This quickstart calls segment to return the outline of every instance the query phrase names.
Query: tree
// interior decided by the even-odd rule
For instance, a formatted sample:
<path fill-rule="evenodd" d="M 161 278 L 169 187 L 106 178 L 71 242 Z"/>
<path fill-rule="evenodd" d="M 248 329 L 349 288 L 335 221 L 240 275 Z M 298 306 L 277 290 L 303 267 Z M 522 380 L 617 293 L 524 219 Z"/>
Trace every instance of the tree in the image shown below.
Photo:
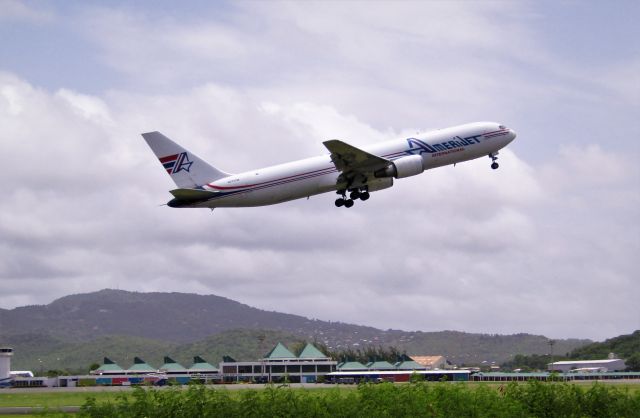
<path fill-rule="evenodd" d="M 304 341 L 296 342 L 294 343 L 289 346 L 290 347 L 290 351 L 297 356 L 299 356 L 307 345 L 307 340 L 302 340 Z"/>
<path fill-rule="evenodd" d="M 633 371 L 640 372 L 640 352 L 635 352 L 637 353 L 634 353 L 625 360 L 625 363 L 627 367 L 626 371 Z"/>

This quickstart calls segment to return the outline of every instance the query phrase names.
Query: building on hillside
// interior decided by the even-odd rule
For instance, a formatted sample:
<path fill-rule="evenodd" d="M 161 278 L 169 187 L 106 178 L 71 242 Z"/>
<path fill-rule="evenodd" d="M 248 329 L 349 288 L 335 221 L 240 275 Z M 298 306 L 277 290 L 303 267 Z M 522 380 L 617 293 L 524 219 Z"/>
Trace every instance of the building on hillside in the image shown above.
<path fill-rule="evenodd" d="M 293 383 L 307 383 L 316 382 L 318 378 L 335 370 L 337 362 L 328 357 L 311 344 L 307 344 L 299 356 L 296 356 L 279 342 L 262 360 L 254 361 L 238 362 L 226 355 L 220 364 L 220 368 L 224 381 L 228 382 L 235 381 L 278 382 L 286 379 Z"/>
<path fill-rule="evenodd" d="M 445 357 L 440 355 L 433 356 L 419 355 L 411 355 L 410 357 L 416 362 L 421 365 L 425 367 L 426 370 L 447 369 L 448 367 L 447 361 Z"/>
<path fill-rule="evenodd" d="M 599 372 L 622 371 L 626 369 L 626 366 L 624 360 L 611 358 L 613 359 L 593 360 L 579 360 L 559 361 L 548 364 L 548 371 L 570 372 L 575 370 L 589 372 L 587 371 Z"/>

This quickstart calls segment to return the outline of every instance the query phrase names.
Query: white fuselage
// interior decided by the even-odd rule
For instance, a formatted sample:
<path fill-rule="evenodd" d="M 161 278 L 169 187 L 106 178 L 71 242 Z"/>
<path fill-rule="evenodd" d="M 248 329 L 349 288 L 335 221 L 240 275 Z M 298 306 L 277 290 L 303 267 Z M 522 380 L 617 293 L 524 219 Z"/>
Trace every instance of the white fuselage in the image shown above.
<path fill-rule="evenodd" d="M 187 205 L 191 207 L 248 207 L 274 204 L 336 190 L 343 189 L 345 185 L 339 183 L 340 173 L 328 154 L 320 156 L 286 163 L 233 175 L 219 179 L 203 186 L 204 190 L 215 192 L 220 194 L 206 201 Z M 516 135 L 514 131 L 493 122 L 477 122 L 434 131 L 415 137 L 390 141 L 363 147 L 364 151 L 392 161 L 411 155 L 421 155 L 424 170 L 470 160 L 496 153 L 512 141 Z"/>

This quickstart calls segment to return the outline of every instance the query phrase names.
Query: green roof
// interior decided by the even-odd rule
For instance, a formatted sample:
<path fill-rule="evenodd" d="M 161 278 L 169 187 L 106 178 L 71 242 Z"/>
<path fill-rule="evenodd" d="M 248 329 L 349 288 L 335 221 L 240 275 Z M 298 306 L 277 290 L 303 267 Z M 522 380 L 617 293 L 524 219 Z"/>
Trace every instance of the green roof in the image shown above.
<path fill-rule="evenodd" d="M 164 356 L 164 364 L 159 368 L 160 370 L 169 371 L 182 371 L 186 370 L 183 366 L 176 362 L 172 359 L 170 357 L 166 356 L 165 358 Z"/>
<path fill-rule="evenodd" d="M 203 363 L 194 363 L 189 369 L 189 370 L 194 371 L 210 371 L 215 372 L 219 371 L 219 369 L 209 363 L 205 362 Z"/>
<path fill-rule="evenodd" d="M 104 357 L 104 364 L 99 367 L 100 368 L 96 369 L 97 372 L 110 371 L 120 371 L 124 370 L 117 364 L 108 358 Z"/>
<path fill-rule="evenodd" d="M 356 361 L 350 361 L 342 364 L 338 369 L 342 371 L 345 370 L 367 370 L 367 367 L 361 363 Z"/>
<path fill-rule="evenodd" d="M 395 367 L 398 369 L 403 370 L 424 370 L 427 368 L 426 367 L 412 360 L 408 360 L 410 361 L 404 361 L 400 363 L 396 363 Z"/>
<path fill-rule="evenodd" d="M 283 345 L 279 342 L 265 357 L 265 359 L 296 359 L 297 357 L 292 353 Z"/>
<path fill-rule="evenodd" d="M 328 357 L 324 354 L 314 346 L 311 344 L 307 344 L 299 356 L 299 358 L 303 359 L 320 358 L 326 358 Z"/>
<path fill-rule="evenodd" d="M 134 357 L 134 364 L 128 369 L 126 370 L 131 371 L 152 372 L 156 371 L 157 370 L 153 368 L 143 360 L 138 357 Z"/>
<path fill-rule="evenodd" d="M 374 370 L 388 370 L 393 369 L 396 367 L 395 366 L 386 361 L 375 361 L 377 362 L 372 362 L 368 364 L 367 365 L 368 368 Z"/>
<path fill-rule="evenodd" d="M 217 372 L 219 369 L 205 361 L 204 359 L 199 356 L 195 356 L 197 357 L 194 357 L 194 364 L 188 369 L 194 371 L 196 370 L 201 371 L 206 371 Z"/>

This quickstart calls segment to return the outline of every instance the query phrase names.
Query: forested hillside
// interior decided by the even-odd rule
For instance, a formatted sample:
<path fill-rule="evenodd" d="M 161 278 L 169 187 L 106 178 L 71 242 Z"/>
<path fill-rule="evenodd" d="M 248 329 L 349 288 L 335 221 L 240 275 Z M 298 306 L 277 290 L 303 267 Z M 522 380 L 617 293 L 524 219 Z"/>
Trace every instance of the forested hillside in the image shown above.
<path fill-rule="evenodd" d="M 120 366 L 127 367 L 134 356 L 140 356 L 149 362 L 158 363 L 165 354 L 188 364 L 194 355 L 200 355 L 217 364 L 223 354 L 246 360 L 259 358 L 279 340 L 286 344 L 305 341 L 316 342 L 335 352 L 373 347 L 393 348 L 408 355 L 444 355 L 456 364 L 477 364 L 506 361 L 518 354 L 544 354 L 548 352 L 548 339 L 543 336 L 526 334 L 504 335 L 477 334 L 454 331 L 423 332 L 419 331 L 383 330 L 365 326 L 309 319 L 301 316 L 261 310 L 220 296 L 177 293 L 141 293 L 107 289 L 97 292 L 63 297 L 47 305 L 21 307 L 10 310 L 0 309 L 0 344 L 11 345 L 15 347 L 14 368 L 49 369 L 86 367 L 89 363 L 100 362 L 104 356 L 123 362 Z M 590 342 L 586 340 L 556 340 L 555 352 L 565 353 Z"/>

